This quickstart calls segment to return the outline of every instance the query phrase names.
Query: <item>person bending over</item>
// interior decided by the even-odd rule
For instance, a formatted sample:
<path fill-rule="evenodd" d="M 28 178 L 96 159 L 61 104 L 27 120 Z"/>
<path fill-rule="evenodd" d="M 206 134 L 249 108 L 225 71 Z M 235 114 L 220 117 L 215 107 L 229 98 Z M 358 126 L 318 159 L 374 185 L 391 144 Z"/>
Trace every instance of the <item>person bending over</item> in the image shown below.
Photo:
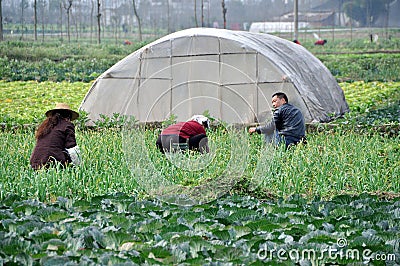
<path fill-rule="evenodd" d="M 202 115 L 193 115 L 189 120 L 185 122 L 181 122 L 171 125 L 164 129 L 158 137 L 156 144 L 157 148 L 163 153 L 168 152 L 173 152 L 179 150 L 184 150 L 186 149 L 198 151 L 202 153 L 209 153 L 208 140 L 205 129 L 208 128 L 210 123 L 208 118 Z"/>

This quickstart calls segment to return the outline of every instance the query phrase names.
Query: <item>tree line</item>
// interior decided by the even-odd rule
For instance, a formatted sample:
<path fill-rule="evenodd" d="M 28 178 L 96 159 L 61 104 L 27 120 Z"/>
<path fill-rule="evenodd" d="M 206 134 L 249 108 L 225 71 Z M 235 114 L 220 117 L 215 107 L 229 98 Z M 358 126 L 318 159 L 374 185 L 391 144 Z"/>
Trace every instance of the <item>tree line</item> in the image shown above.
<path fill-rule="evenodd" d="M 141 41 L 143 34 L 150 32 L 163 34 L 190 27 L 214 27 L 246 30 L 251 22 L 276 20 L 282 14 L 293 12 L 293 0 L 0 0 L 0 40 L 3 40 L 4 33 L 18 34 L 22 40 L 25 34 L 33 34 L 36 41 L 41 37 L 43 41 L 46 35 L 58 34 L 71 42 L 71 37 L 80 38 L 89 38 L 99 43 L 106 32 L 117 40 L 134 35 Z M 392 4 L 399 0 L 340 0 L 338 5 L 333 6 L 335 12 L 342 12 L 360 26 L 373 26 L 381 20 L 389 21 L 389 11 Z M 331 1 L 309 0 L 299 0 L 299 12 L 313 11 L 317 6 Z"/>

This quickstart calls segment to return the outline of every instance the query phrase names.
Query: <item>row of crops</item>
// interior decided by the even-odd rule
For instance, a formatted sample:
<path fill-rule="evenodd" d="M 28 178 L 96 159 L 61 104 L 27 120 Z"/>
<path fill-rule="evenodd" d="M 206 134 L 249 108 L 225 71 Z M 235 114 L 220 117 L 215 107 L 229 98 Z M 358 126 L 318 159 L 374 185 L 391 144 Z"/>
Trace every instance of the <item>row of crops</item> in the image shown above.
<path fill-rule="evenodd" d="M 0 252 L 0 262 L 5 265 L 223 265 L 362 265 L 398 265 L 399 247 L 398 227 L 400 216 L 400 200 L 384 201 L 369 195 L 363 195 L 352 197 L 347 195 L 337 196 L 330 201 L 317 199 L 310 201 L 295 195 L 285 200 L 271 201 L 261 201 L 251 197 L 230 196 L 199 206 L 183 208 L 153 200 L 143 200 L 120 193 L 112 195 L 96 197 L 89 201 L 82 200 L 76 201 L 61 197 L 48 205 L 34 200 L 23 200 L 17 196 L 5 198 L 1 203 Z"/>
<path fill-rule="evenodd" d="M 3 79 L 0 83 L 1 134 L 0 139 L 0 264 L 10 265 L 299 265 L 333 264 L 340 265 L 400 265 L 400 144 L 399 129 L 400 119 L 399 58 L 397 54 L 319 56 L 341 83 L 352 112 L 330 125 L 320 125 L 308 131 L 308 145 L 287 151 L 264 145 L 261 136 L 249 136 L 244 128 L 233 131 L 222 124 L 208 131 L 212 153 L 206 156 L 192 153 L 166 157 L 159 153 L 154 144 L 160 128 L 149 128 L 132 131 L 123 127 L 125 119 L 117 114 L 110 118 L 104 117 L 92 129 L 85 126 L 86 113 L 76 122 L 78 143 L 82 149 L 83 165 L 74 168 L 33 171 L 29 166 L 29 157 L 34 145 L 34 128 L 44 117 L 44 112 L 56 102 L 67 101 L 76 110 L 95 77 L 122 56 L 127 47 L 107 47 L 102 58 L 93 48 L 92 62 L 83 55 L 91 53 L 85 46 L 70 48 L 68 57 L 60 59 L 60 52 L 50 46 L 45 49 L 17 42 L 0 65 Z M 194 201 L 179 197 L 179 193 L 191 195 Z M 0 43 L 1 56 L 5 56 L 6 46 Z M 30 47 L 29 56 L 20 53 Z"/>
<path fill-rule="evenodd" d="M 18 60 L 6 57 L 0 58 L 0 76 L 3 80 L 12 81 L 27 80 L 48 81 L 90 82 L 110 67 L 116 60 L 89 58 L 91 59 L 80 59 L 70 58 L 64 59 L 59 62 L 48 59 L 42 59 L 38 61 L 33 61 Z M 399 81 L 398 74 L 400 70 L 400 55 L 384 54 L 373 54 L 368 56 L 360 55 L 320 55 L 319 58 L 331 71 L 333 75 L 342 80 L 350 81 L 359 80 L 370 81 L 374 80 L 383 81 Z"/>
<path fill-rule="evenodd" d="M 119 60 L 135 50 L 146 44 L 146 42 L 139 42 L 132 46 L 114 45 L 101 46 L 80 44 L 68 45 L 51 44 L 43 45 L 20 42 L 2 42 L 0 45 L 0 76 L 2 80 L 11 81 L 27 81 L 32 80 L 41 81 L 52 81 L 59 82 L 63 81 L 74 82 L 90 82 Z M 307 47 L 317 52 L 316 56 L 324 63 L 335 77 L 343 81 L 354 81 L 358 80 L 371 81 L 399 81 L 400 63 L 400 54 L 396 53 L 388 53 L 384 49 L 380 53 L 362 54 L 354 53 L 358 47 L 352 47 L 348 54 L 338 54 L 332 51 L 333 47 L 326 47 L 330 53 L 323 53 L 322 48 L 318 50 L 314 47 Z M 371 44 L 360 44 L 364 45 L 364 49 L 382 49 L 388 46 L 378 47 Z M 337 49 L 349 49 L 350 45 L 344 46 L 336 43 Z M 395 48 L 400 46 L 399 41 L 393 41 L 390 45 Z M 363 49 L 359 45 L 358 50 Z"/>
<path fill-rule="evenodd" d="M 61 102 L 67 99 L 73 109 L 77 110 L 81 102 L 91 85 L 91 83 L 77 82 L 53 82 L 49 81 L 45 82 L 29 81 L 10 82 L 0 81 L 0 106 L 1 116 L 0 123 L 4 123 L 10 127 L 26 124 L 39 123 L 43 118 L 43 114 L 48 110 L 49 106 L 53 106 L 55 102 Z M 343 82 L 339 84 L 345 92 L 346 99 L 351 109 L 351 113 L 345 118 L 348 120 L 352 118 L 356 119 L 358 124 L 383 124 L 395 122 L 399 122 L 398 112 L 399 100 L 400 99 L 399 82 L 368 82 L 359 81 L 355 82 Z M 85 114 L 81 113 L 82 119 L 77 122 L 79 126 L 85 122 Z M 112 121 L 108 122 L 112 125 Z"/>
<path fill-rule="evenodd" d="M 0 171 L 2 175 L 0 198 L 5 198 L 9 192 L 25 198 L 35 198 L 48 203 L 59 196 L 77 199 L 90 199 L 96 196 L 117 192 L 140 195 L 152 191 L 152 187 L 159 188 L 165 178 L 169 182 L 191 187 L 200 185 L 208 180 L 232 181 L 225 187 L 216 189 L 211 182 L 201 188 L 203 195 L 208 191 L 221 192 L 232 189 L 232 193 L 248 194 L 266 198 L 279 196 L 286 197 L 292 194 L 300 194 L 308 198 L 312 198 L 317 195 L 327 199 L 337 194 L 370 192 L 396 195 L 400 190 L 399 174 L 400 170 L 400 144 L 398 139 L 376 133 L 360 134 L 343 129 L 339 132 L 328 130 L 318 133 L 310 134 L 309 144 L 290 151 L 282 149 L 275 150 L 268 147 L 262 148 L 263 140 L 259 135 L 246 140 L 246 131 L 234 131 L 235 137 L 221 128 L 209 131 L 211 152 L 208 157 L 195 154 L 180 155 L 173 158 L 165 158 L 155 147 L 156 131 L 148 130 L 143 134 L 131 131 L 129 136 L 122 135 L 119 130 L 106 129 L 98 131 L 79 131 L 77 135 L 82 152 L 83 162 L 82 166 L 61 171 L 57 169 L 35 172 L 29 167 L 29 157 L 34 145 L 33 131 L 11 132 L 4 132 L 0 137 L 1 142 L 0 153 L 2 160 Z M 235 148 L 236 154 L 231 154 L 232 140 L 238 141 Z M 168 191 L 154 191 L 156 195 Z M 138 137 L 133 142 L 132 136 Z M 171 184 L 164 189 L 171 188 Z M 240 173 L 235 175 L 228 173 Z"/>

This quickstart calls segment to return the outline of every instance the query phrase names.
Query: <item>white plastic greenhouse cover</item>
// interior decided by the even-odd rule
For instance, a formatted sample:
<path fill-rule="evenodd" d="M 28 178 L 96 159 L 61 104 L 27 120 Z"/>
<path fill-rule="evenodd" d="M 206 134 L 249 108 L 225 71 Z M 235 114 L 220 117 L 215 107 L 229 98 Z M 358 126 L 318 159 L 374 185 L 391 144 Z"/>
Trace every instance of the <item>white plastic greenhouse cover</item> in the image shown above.
<path fill-rule="evenodd" d="M 211 116 L 226 122 L 245 124 L 271 119 L 271 95 L 279 90 L 288 94 L 289 102 L 301 109 L 307 122 L 326 122 L 345 113 L 349 110 L 342 90 L 327 68 L 315 57 L 302 46 L 272 35 L 210 28 L 194 28 L 176 32 L 161 38 L 141 48 L 115 64 L 98 78 L 87 93 L 79 109 L 89 113 L 89 119 L 94 122 L 102 115 L 111 116 L 116 113 L 132 116 L 142 122 L 165 121 L 172 114 L 176 115 L 178 121 L 183 121 L 194 115 L 208 111 Z"/>

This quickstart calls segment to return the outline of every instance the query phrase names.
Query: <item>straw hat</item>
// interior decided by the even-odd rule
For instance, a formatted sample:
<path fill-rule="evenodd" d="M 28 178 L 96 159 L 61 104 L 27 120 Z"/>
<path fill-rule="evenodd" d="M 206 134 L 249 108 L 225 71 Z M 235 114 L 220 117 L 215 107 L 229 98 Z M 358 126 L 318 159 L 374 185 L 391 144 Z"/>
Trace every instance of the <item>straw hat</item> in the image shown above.
<path fill-rule="evenodd" d="M 71 122 L 79 117 L 79 114 L 71 109 L 68 104 L 64 103 L 57 103 L 55 108 L 47 111 L 45 114 L 48 118 L 53 112 L 61 110 L 67 110 L 71 112 Z"/>

